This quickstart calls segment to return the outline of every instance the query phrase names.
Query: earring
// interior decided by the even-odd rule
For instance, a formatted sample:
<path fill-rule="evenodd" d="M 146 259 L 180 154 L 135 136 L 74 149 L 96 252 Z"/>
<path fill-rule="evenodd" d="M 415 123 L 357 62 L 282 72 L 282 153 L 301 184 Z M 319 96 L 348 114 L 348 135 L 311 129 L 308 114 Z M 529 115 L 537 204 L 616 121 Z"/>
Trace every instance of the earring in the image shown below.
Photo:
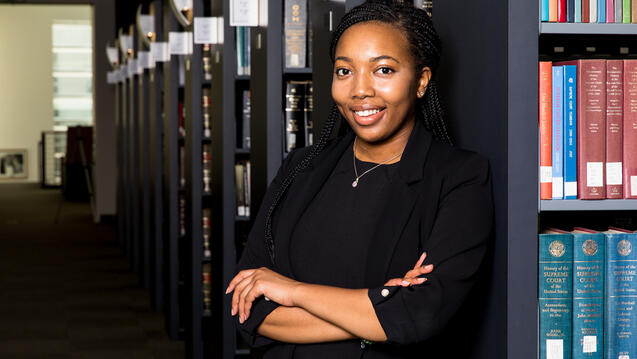
<path fill-rule="evenodd" d="M 421 97 L 425 96 L 424 95 L 424 93 L 422 90 L 418 92 L 418 96 Z"/>

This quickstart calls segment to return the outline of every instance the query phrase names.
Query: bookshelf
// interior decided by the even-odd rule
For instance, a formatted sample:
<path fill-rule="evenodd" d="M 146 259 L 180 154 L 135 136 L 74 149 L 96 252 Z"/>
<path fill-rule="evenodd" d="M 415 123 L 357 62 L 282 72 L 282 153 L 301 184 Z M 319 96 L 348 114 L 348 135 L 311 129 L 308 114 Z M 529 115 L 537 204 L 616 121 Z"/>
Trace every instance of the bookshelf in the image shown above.
<path fill-rule="evenodd" d="M 631 199 L 619 199 L 617 200 L 604 200 L 594 201 L 572 200 L 544 200 L 540 201 L 539 212 L 551 211 L 637 211 L 637 200 Z"/>
<path fill-rule="evenodd" d="M 637 35 L 637 29 L 634 24 L 604 23 L 544 23 L 540 22 L 540 35 L 549 34 L 557 34 L 561 35 L 565 34 L 588 35 Z"/>

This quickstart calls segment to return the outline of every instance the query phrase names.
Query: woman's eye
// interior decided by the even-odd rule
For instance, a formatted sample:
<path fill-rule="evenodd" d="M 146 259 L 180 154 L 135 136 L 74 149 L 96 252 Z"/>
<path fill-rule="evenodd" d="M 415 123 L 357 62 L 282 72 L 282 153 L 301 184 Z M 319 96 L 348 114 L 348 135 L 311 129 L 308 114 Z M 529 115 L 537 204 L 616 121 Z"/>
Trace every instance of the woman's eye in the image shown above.
<path fill-rule="evenodd" d="M 336 70 L 336 74 L 339 76 L 345 76 L 349 74 L 351 72 L 347 69 L 343 68 L 340 68 Z"/>
<path fill-rule="evenodd" d="M 394 72 L 394 70 L 388 67 L 382 67 L 378 69 L 379 72 L 384 75 L 388 75 Z"/>

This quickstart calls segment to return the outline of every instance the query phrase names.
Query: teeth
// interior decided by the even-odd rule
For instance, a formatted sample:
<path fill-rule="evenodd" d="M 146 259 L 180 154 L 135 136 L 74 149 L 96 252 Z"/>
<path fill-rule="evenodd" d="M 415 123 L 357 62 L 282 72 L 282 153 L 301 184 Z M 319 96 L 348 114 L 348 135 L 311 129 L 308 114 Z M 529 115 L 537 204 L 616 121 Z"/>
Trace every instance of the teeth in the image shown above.
<path fill-rule="evenodd" d="M 375 109 L 373 110 L 355 111 L 355 112 L 358 116 L 365 117 L 375 114 L 381 111 L 377 109 Z"/>

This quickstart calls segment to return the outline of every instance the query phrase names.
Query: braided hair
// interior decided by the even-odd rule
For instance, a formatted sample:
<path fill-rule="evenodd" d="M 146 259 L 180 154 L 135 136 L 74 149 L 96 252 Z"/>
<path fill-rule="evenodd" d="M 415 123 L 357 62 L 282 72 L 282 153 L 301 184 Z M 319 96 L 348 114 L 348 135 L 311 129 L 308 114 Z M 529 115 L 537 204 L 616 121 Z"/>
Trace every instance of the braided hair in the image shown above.
<path fill-rule="evenodd" d="M 417 107 L 421 110 L 416 112 L 416 118 L 422 121 L 426 129 L 430 131 L 436 139 L 444 143 L 452 144 L 444 120 L 443 108 L 440 103 L 437 89 L 433 77 L 436 73 L 438 67 L 442 45 L 437 33 L 429 16 L 424 10 L 415 8 L 410 2 L 399 0 L 369 0 L 363 4 L 352 9 L 345 15 L 332 35 L 330 50 L 331 59 L 334 64 L 336 47 L 343 33 L 353 25 L 364 22 L 379 22 L 396 26 L 404 35 L 410 45 L 410 51 L 414 59 L 417 74 L 421 73 L 423 68 L 430 67 L 432 74 L 432 78 L 428 83 L 424 97 L 417 100 Z M 289 171 L 274 195 L 274 199 L 267 210 L 265 224 L 265 244 L 272 263 L 275 263 L 275 246 L 272 234 L 272 217 L 278 205 L 299 172 L 306 168 L 315 157 L 323 150 L 331 135 L 337 121 L 341 120 L 342 116 L 337 106 L 333 104 L 326 122 L 316 143 L 301 161 Z"/>

